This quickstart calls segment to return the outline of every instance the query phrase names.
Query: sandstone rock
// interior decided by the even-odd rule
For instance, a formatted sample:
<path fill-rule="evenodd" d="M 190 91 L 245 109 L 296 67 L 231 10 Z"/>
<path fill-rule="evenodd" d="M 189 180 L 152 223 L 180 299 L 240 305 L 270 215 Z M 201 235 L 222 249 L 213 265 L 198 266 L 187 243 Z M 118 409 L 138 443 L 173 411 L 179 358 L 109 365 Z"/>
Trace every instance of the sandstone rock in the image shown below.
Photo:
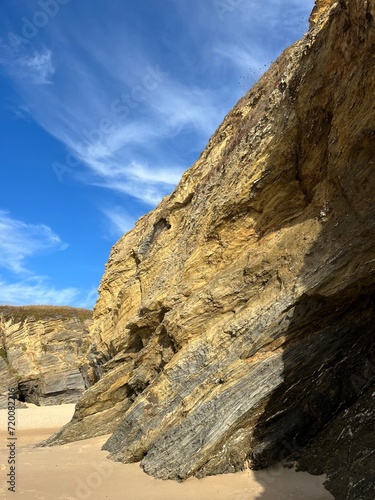
<path fill-rule="evenodd" d="M 89 327 L 91 323 L 92 312 L 88 310 L 58 307 L 36 306 L 20 307 L 0 306 L 0 371 L 1 375 L 0 392 L 0 405 L 4 406 L 6 400 L 8 387 L 14 387 L 18 389 L 18 396 L 20 400 L 40 405 L 47 405 L 65 403 L 75 403 L 89 384 L 89 379 L 84 377 L 84 363 L 87 363 L 86 353 L 90 344 Z"/>
<path fill-rule="evenodd" d="M 335 2 L 331 0 L 316 0 L 315 5 L 309 19 L 310 24 L 310 28 L 316 25 L 319 21 L 324 19 L 324 16 L 330 8 L 336 7 L 337 2 Z"/>
<path fill-rule="evenodd" d="M 112 459 L 126 463 L 140 460 L 145 471 L 159 478 L 179 479 L 240 470 L 247 464 L 254 468 L 265 467 L 285 456 L 285 449 L 303 447 L 331 421 L 337 413 L 353 405 L 360 394 L 352 380 L 362 365 L 374 361 L 375 219 L 375 117 L 374 106 L 375 84 L 375 0 L 319 1 L 311 19 L 311 29 L 304 38 L 285 51 L 253 88 L 239 101 L 213 136 L 198 160 L 183 176 L 175 191 L 144 217 L 113 247 L 100 288 L 100 296 L 94 311 L 92 364 L 100 380 L 82 396 L 72 422 L 47 443 L 59 443 L 114 431 L 104 447 Z"/>

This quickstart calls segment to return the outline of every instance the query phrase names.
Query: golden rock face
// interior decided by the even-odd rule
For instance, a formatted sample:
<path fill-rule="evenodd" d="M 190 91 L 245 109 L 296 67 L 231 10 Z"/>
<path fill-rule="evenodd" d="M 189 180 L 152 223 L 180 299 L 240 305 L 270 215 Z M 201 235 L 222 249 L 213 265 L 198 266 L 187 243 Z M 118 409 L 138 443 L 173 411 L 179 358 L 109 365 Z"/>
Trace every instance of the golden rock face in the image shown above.
<path fill-rule="evenodd" d="M 338 1 L 336 0 L 316 0 L 314 8 L 311 14 L 309 19 L 310 23 L 310 27 L 313 27 L 322 18 L 326 15 L 328 10 L 337 5 Z"/>
<path fill-rule="evenodd" d="M 7 407 L 7 392 L 10 387 L 16 388 L 19 400 L 40 405 L 49 405 L 65 403 L 75 403 L 83 393 L 93 377 L 87 364 L 86 353 L 90 344 L 89 328 L 92 322 L 92 312 L 88 310 L 65 307 L 31 306 L 20 307 L 0 306 L 0 372 L 1 376 L 0 389 L 0 407 Z"/>
<path fill-rule="evenodd" d="M 260 80 L 228 114 L 195 164 L 185 173 L 175 191 L 144 217 L 113 248 L 100 287 L 100 296 L 94 312 L 92 361 L 101 379 L 82 396 L 72 422 L 49 442 L 57 443 L 113 432 L 105 447 L 112 459 L 124 462 L 141 461 L 145 471 L 157 477 L 178 479 L 241 470 L 246 462 L 255 468 L 267 466 L 284 454 L 285 443 L 296 442 L 301 447 L 322 429 L 338 409 L 350 404 L 358 395 L 349 378 L 371 354 L 374 318 L 375 228 L 375 131 L 374 114 L 375 76 L 375 1 L 353 0 L 345 2 L 317 2 L 311 30 L 298 42 L 285 51 Z"/>

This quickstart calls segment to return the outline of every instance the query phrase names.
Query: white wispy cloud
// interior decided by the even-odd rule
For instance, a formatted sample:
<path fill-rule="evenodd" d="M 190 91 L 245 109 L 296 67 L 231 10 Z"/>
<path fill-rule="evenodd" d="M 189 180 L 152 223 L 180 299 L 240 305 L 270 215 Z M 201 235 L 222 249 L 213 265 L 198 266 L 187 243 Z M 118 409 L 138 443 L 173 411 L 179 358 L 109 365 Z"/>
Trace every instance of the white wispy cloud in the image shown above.
<path fill-rule="evenodd" d="M 0 266 L 17 274 L 30 273 L 25 266 L 25 261 L 30 257 L 41 252 L 50 251 L 63 250 L 67 248 L 67 244 L 63 242 L 57 234 L 53 232 L 51 228 L 43 224 L 31 224 L 12 218 L 6 210 L 0 210 Z"/>
<path fill-rule="evenodd" d="M 5 305 L 67 305 L 91 309 L 94 305 L 98 296 L 97 289 L 93 288 L 86 291 L 79 290 L 73 287 L 63 288 L 57 288 L 52 285 L 47 278 L 38 276 L 10 282 L 0 276 L 0 304 Z"/>
<path fill-rule="evenodd" d="M 153 184 L 149 182 L 145 183 L 142 183 L 138 181 L 134 182 L 129 176 L 124 175 L 123 177 L 109 178 L 103 178 L 99 180 L 95 180 L 87 181 L 93 186 L 101 187 L 113 190 L 119 193 L 127 195 L 142 201 L 145 204 L 151 207 L 156 205 L 163 197 L 171 191 L 174 185 L 172 184 L 165 184 L 157 183 Z"/>
<path fill-rule="evenodd" d="M 52 83 L 52 78 L 55 72 L 55 68 L 52 61 L 52 54 L 51 50 L 43 46 L 37 49 L 29 43 L 27 41 L 16 46 L 12 45 L 0 38 L 0 64 L 9 75 L 14 79 L 18 81 L 22 84 L 30 85 L 30 83 L 37 85 L 46 85 Z"/>
<path fill-rule="evenodd" d="M 16 118 L 24 120 L 30 122 L 31 120 L 30 114 L 30 110 L 24 105 L 16 105 L 18 106 L 13 106 L 10 108 L 12 112 L 16 117 Z"/>
<path fill-rule="evenodd" d="M 43 96 L 44 106 L 37 106 L 34 115 L 49 132 L 67 145 L 69 151 L 82 163 L 77 175 L 83 182 L 116 190 L 134 197 L 150 205 L 154 205 L 176 185 L 187 165 L 171 164 L 170 160 L 162 150 L 162 143 L 171 139 L 184 129 L 199 136 L 203 135 L 205 141 L 219 123 L 220 110 L 215 106 L 211 95 L 202 91 L 193 92 L 177 83 L 169 82 L 166 86 L 145 94 L 142 111 L 146 118 L 140 117 L 140 105 L 135 101 L 131 101 L 132 108 L 127 108 L 128 116 L 124 120 L 121 115 L 112 111 L 113 103 L 119 99 L 112 99 L 104 111 L 100 105 L 100 110 L 92 106 L 82 109 L 79 92 L 74 98 L 65 108 L 75 111 L 70 118 L 67 111 L 64 116 L 61 110 L 61 103 L 56 103 L 55 98 L 48 93 Z M 96 102 L 97 96 L 93 93 L 91 101 Z M 88 172 L 83 170 L 83 165 L 89 168 Z M 48 114 L 48 110 L 54 109 L 54 113 Z M 155 157 L 152 161 L 147 159 L 151 156 Z M 121 101 L 123 108 L 126 102 Z"/>
<path fill-rule="evenodd" d="M 68 245 L 48 226 L 43 224 L 32 224 L 13 218 L 6 210 L 0 210 L 0 267 L 5 271 L 0 277 L 0 303 L 20 305 L 33 304 L 72 305 L 91 308 L 96 300 L 97 292 L 94 288 L 86 291 L 71 287 L 58 288 L 52 284 L 47 276 L 41 276 L 31 270 L 28 261 L 33 257 L 49 252 L 62 251 L 66 249 Z"/>
<path fill-rule="evenodd" d="M 203 136 L 205 141 L 219 123 L 223 112 L 219 107 L 214 105 L 214 100 L 208 91 L 190 89 L 176 82 L 168 81 L 153 91 L 145 92 L 143 107 L 147 109 L 147 119 L 139 119 L 137 110 L 129 111 L 129 116 L 126 121 L 107 110 L 107 115 L 93 117 L 91 128 L 82 129 L 82 134 L 73 134 L 68 141 L 71 150 L 95 175 L 95 184 L 128 194 L 152 205 L 156 204 L 164 194 L 171 191 L 188 165 L 171 165 L 171 160 L 162 152 L 159 159 L 151 162 L 146 160 L 149 156 L 161 151 L 163 141 L 170 140 L 183 130 L 195 133 L 197 137 Z M 106 129 L 99 125 L 105 121 L 111 126 Z M 92 178 L 86 175 L 86 181 L 92 184 Z"/>
<path fill-rule="evenodd" d="M 80 167 L 77 171 L 77 177 L 84 182 L 116 190 L 134 197 L 150 205 L 157 203 L 166 192 L 170 192 L 178 181 L 186 166 L 174 165 L 162 150 L 161 142 L 169 140 L 184 128 L 193 129 L 199 134 L 204 129 L 209 135 L 211 109 L 199 107 L 198 98 L 194 96 L 187 100 L 189 93 L 187 88 L 178 100 L 176 91 L 172 102 L 168 105 L 167 90 L 158 92 L 145 89 L 145 98 L 140 105 L 135 99 L 128 101 L 121 100 L 121 93 L 115 93 L 113 99 L 108 95 L 100 100 L 95 89 L 83 82 L 74 94 L 65 95 L 63 102 L 56 94 L 63 91 L 58 84 L 53 92 L 50 88 L 40 90 L 37 94 L 24 89 L 30 113 L 39 124 L 67 146 L 67 150 L 79 161 Z M 202 104 L 208 101 L 203 95 L 199 97 Z M 120 112 L 126 109 L 125 118 Z M 97 107 L 91 104 L 101 102 Z M 127 99 L 127 92 L 122 99 Z M 153 156 L 152 162 L 148 159 Z"/>
<path fill-rule="evenodd" d="M 211 91 L 207 89 L 184 85 L 180 82 L 171 79 L 156 91 L 157 98 L 150 101 L 150 104 L 161 123 L 165 123 L 167 132 L 177 134 L 181 129 L 186 128 L 194 129 L 198 134 L 206 137 L 211 134 L 218 125 L 223 116 L 224 110 L 222 106 L 218 105 L 217 96 Z"/>
<path fill-rule="evenodd" d="M 40 85 L 48 84 L 52 83 L 52 77 L 55 73 L 55 69 L 52 62 L 52 52 L 48 49 L 45 48 L 41 51 L 33 50 L 32 55 L 25 55 L 15 60 L 13 67 L 17 74 L 17 76 L 24 79 Z"/>
<path fill-rule="evenodd" d="M 135 218 L 132 217 L 120 207 L 116 207 L 106 208 L 102 207 L 101 210 L 104 214 L 109 224 L 108 232 L 110 236 L 116 238 L 120 237 L 129 231 L 133 228 L 136 221 Z"/>
<path fill-rule="evenodd" d="M 213 49 L 213 54 L 221 59 L 221 62 L 226 64 L 230 63 L 234 67 L 238 68 L 240 73 L 245 74 L 250 72 L 259 78 L 261 75 L 258 73 L 264 71 L 266 67 L 263 61 L 265 60 L 264 54 L 257 53 L 255 54 L 250 51 L 245 50 L 245 48 L 234 44 L 229 44 L 223 45 L 219 43 Z"/>
<path fill-rule="evenodd" d="M 54 287 L 43 277 L 33 276 L 33 277 L 10 282 L 0 276 L 0 304 L 25 305 L 33 304 L 54 305 L 68 305 L 75 304 L 80 296 L 80 292 L 74 288 L 68 288 L 58 289 Z"/>
<path fill-rule="evenodd" d="M 26 85 L 20 85 L 20 90 L 31 116 L 52 135 L 65 144 L 69 152 L 79 160 L 80 166 L 74 173 L 82 182 L 114 190 L 136 198 L 149 205 L 155 205 L 166 193 L 171 192 L 188 165 L 178 158 L 177 148 L 172 161 L 162 144 L 170 141 L 179 134 L 195 134 L 197 147 L 202 146 L 219 123 L 224 113 L 209 90 L 185 84 L 170 76 L 145 51 L 139 51 L 135 60 L 131 53 L 127 55 L 119 48 L 126 45 L 126 36 L 119 30 L 111 36 L 99 29 L 97 36 L 85 38 L 75 31 L 75 43 L 81 47 L 81 51 L 74 51 L 61 33 L 58 35 L 62 45 L 66 43 L 64 53 L 60 49 L 57 55 L 59 66 L 53 86 L 49 85 L 41 86 L 36 93 Z M 18 66 L 24 68 L 29 66 L 40 70 L 39 82 L 49 81 L 54 73 L 50 51 L 46 51 L 38 57 L 31 56 L 17 57 Z M 88 61 L 94 60 L 104 73 L 94 73 Z M 111 75 L 110 84 L 103 87 L 103 75 Z M 87 57 L 81 58 L 83 51 Z"/>
<path fill-rule="evenodd" d="M 80 292 L 79 294 L 72 303 L 73 303 L 75 307 L 78 307 L 92 309 L 96 302 L 98 297 L 98 292 L 96 287 L 95 287 L 85 292 Z"/>

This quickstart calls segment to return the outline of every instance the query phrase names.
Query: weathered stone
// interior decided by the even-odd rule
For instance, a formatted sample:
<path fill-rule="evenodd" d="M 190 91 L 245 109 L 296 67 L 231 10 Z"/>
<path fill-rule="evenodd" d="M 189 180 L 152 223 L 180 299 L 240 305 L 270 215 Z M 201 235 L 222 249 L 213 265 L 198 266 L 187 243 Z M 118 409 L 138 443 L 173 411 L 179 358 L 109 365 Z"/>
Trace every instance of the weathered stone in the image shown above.
<path fill-rule="evenodd" d="M 354 405 L 340 413 L 306 448 L 299 459 L 297 470 L 306 470 L 313 474 L 327 473 L 328 478 L 324 486 L 338 499 L 373 499 L 375 489 L 375 439 L 374 426 L 375 404 L 375 389 L 373 385 L 375 377 L 375 365 L 371 365 L 370 371 L 352 379 L 353 383 L 364 383 L 371 384 Z M 370 374 L 370 379 L 363 379 Z"/>
<path fill-rule="evenodd" d="M 253 88 L 238 102 L 212 137 L 199 159 L 183 176 L 175 191 L 144 217 L 113 247 L 100 288 L 100 297 L 94 310 L 92 368 L 100 379 L 80 400 L 73 421 L 47 443 L 59 443 L 114 431 L 104 447 L 112 459 L 126 463 L 140 460 L 145 471 L 159 478 L 177 479 L 241 470 L 247 462 L 253 468 L 262 468 L 284 457 L 287 449 L 303 447 L 342 410 L 354 404 L 360 394 L 351 381 L 365 361 L 374 362 L 375 292 L 375 118 L 374 107 L 375 83 L 375 0 L 319 1 L 311 19 L 311 28 L 304 38 L 285 51 Z"/>
<path fill-rule="evenodd" d="M 59 307 L 37 306 L 18 307 L 0 306 L 0 341 L 2 357 L 0 361 L 1 384 L 0 389 L 1 396 L 0 405 L 4 406 L 6 402 L 6 394 L 9 387 L 17 387 L 19 400 L 41 405 L 47 405 L 65 403 L 75 403 L 90 383 L 90 378 L 81 374 L 82 367 L 87 361 L 86 354 L 90 344 L 89 327 L 91 323 L 92 312 L 84 309 L 79 309 Z"/>

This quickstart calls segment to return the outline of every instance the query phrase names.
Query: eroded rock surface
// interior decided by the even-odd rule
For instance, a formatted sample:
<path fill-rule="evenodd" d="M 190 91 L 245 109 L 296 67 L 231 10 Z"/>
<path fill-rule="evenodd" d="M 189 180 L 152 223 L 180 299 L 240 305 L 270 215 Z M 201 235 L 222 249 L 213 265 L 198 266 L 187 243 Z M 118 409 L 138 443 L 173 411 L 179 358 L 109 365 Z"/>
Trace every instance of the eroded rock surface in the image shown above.
<path fill-rule="evenodd" d="M 311 28 L 304 38 L 285 51 L 253 88 L 226 117 L 195 164 L 183 176 L 177 188 L 113 247 L 100 288 L 100 296 L 95 308 L 93 329 L 95 368 L 100 379 L 79 401 L 73 421 L 48 442 L 57 443 L 113 432 L 105 447 L 112 459 L 126 463 L 140 460 L 145 471 L 159 478 L 179 479 L 240 470 L 247 464 L 254 468 L 263 468 L 281 458 L 290 443 L 302 448 L 341 411 L 352 406 L 361 394 L 353 380 L 367 361 L 374 363 L 375 292 L 375 107 L 375 0 L 318 1 L 311 19 Z"/>
<path fill-rule="evenodd" d="M 375 404 L 375 390 L 373 383 L 375 376 L 375 365 L 371 365 L 363 375 L 370 379 L 359 377 L 354 379 L 355 383 L 362 380 L 369 385 L 355 404 L 340 413 L 307 447 L 303 452 L 297 463 L 297 470 L 306 470 L 313 474 L 327 473 L 328 478 L 325 485 L 336 499 L 373 499 L 375 489 L 375 439 L 374 426 Z"/>
<path fill-rule="evenodd" d="M 7 390 L 11 387 L 18 388 L 18 400 L 41 405 L 47 405 L 65 403 L 75 403 L 89 384 L 89 370 L 85 369 L 87 362 L 86 354 L 90 345 L 89 327 L 92 322 L 92 311 L 65 307 L 35 306 L 16 307 L 0 306 L 0 372 L 1 376 L 0 389 L 0 405 L 5 406 L 7 395 Z"/>

